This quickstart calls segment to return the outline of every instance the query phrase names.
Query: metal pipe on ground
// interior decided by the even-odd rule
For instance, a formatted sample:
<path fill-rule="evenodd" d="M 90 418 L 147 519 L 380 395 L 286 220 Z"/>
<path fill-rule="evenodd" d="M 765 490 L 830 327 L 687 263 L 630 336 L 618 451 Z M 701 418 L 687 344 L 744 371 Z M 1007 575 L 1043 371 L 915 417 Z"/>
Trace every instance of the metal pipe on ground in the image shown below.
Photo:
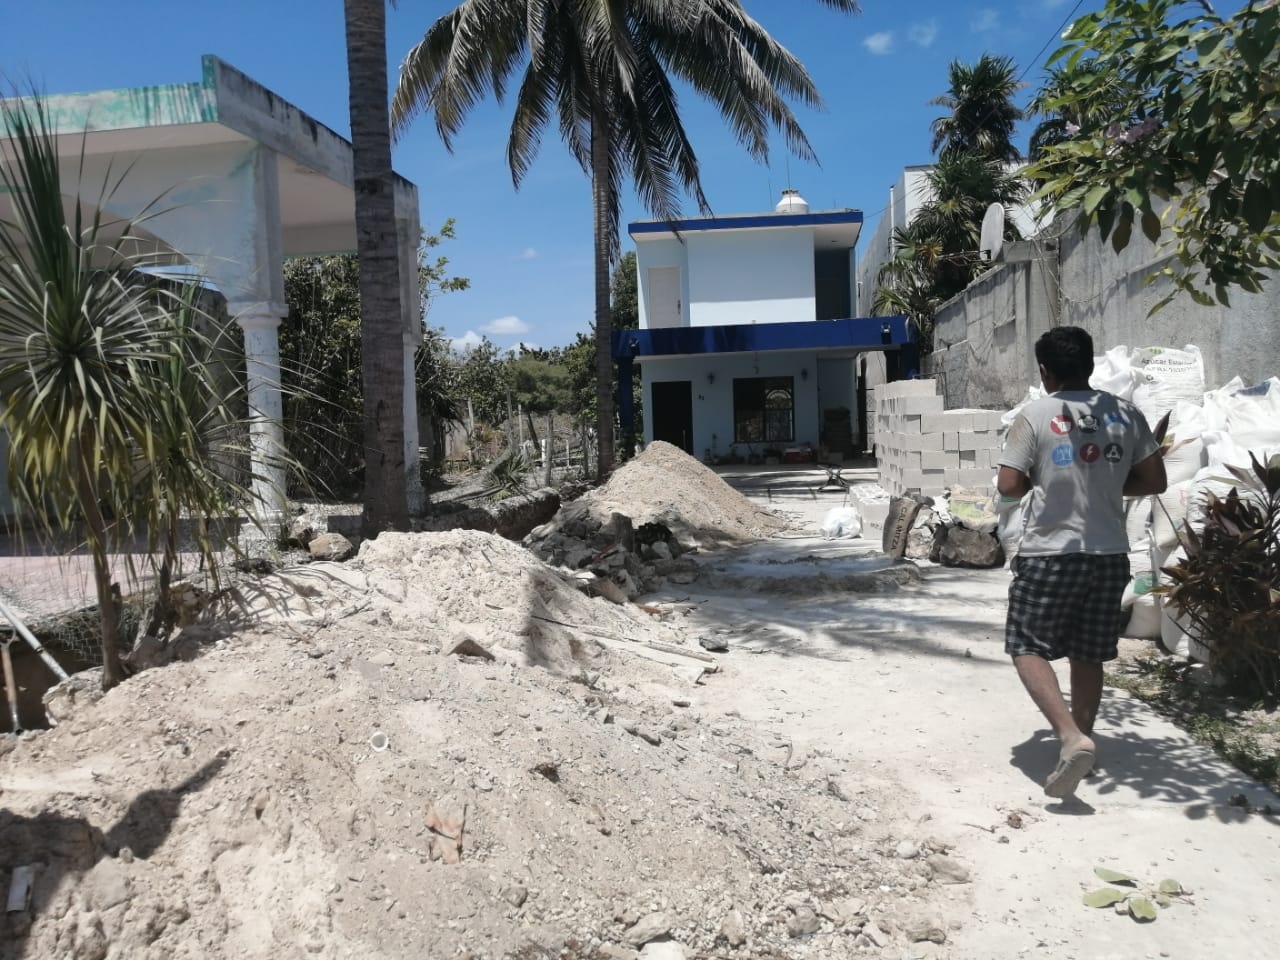
<path fill-rule="evenodd" d="M 45 649 L 25 625 L 19 616 L 1 600 L 0 603 L 0 614 L 10 623 L 14 630 L 32 649 L 44 662 L 59 680 L 67 680 L 70 676 Z M 6 663 L 8 655 L 7 642 L 5 648 Z"/>

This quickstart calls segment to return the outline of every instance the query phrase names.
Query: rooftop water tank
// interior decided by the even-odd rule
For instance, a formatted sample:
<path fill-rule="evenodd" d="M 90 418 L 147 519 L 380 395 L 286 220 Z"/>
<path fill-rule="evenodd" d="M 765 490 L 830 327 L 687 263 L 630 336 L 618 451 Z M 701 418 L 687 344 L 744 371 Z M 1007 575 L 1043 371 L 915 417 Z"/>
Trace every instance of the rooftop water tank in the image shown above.
<path fill-rule="evenodd" d="M 796 189 L 788 188 L 782 191 L 781 198 L 775 208 L 775 212 L 783 214 L 804 214 L 809 212 L 809 205 Z"/>

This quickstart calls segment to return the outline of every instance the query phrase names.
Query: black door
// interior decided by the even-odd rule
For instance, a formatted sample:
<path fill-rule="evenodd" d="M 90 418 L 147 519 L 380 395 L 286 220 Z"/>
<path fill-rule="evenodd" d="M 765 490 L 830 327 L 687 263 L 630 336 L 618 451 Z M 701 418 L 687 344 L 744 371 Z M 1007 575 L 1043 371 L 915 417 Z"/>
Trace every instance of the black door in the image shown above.
<path fill-rule="evenodd" d="M 868 435 L 868 428 L 869 412 L 867 408 L 867 386 L 866 381 L 867 361 L 864 356 L 859 362 L 855 372 L 856 380 L 857 432 L 853 453 L 854 457 L 860 457 L 866 446 L 865 442 Z"/>
<path fill-rule="evenodd" d="M 667 442 L 679 447 L 689 454 L 693 454 L 692 443 L 692 393 L 690 380 L 651 383 L 651 405 L 654 439 Z"/>

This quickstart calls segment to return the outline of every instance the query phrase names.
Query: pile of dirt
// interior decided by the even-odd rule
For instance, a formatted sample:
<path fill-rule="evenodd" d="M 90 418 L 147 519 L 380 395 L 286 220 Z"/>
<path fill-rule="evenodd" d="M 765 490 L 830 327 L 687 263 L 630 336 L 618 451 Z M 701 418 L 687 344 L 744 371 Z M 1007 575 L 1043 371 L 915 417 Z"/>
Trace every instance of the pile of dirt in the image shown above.
<path fill-rule="evenodd" d="M 239 591 L 236 613 L 196 659 L 142 672 L 46 732 L 3 741 L 0 774 L 0 889 L 32 876 L 30 907 L 0 915 L 0 960 L 52 956 L 75 959 L 442 957 L 606 960 L 642 956 L 843 957 L 946 935 L 932 910 L 960 868 L 927 842 L 905 856 L 885 812 L 894 803 L 823 757 L 802 755 L 732 715 L 702 713 L 697 688 L 667 667 L 616 652 L 632 640 L 672 640 L 676 631 L 635 608 L 591 599 L 515 545 L 484 533 L 382 535 L 350 565 L 316 564 L 263 577 Z M 461 638 L 487 649 L 496 658 L 448 655 Z"/>
<path fill-rule="evenodd" d="M 649 445 L 638 457 L 621 467 L 606 484 L 563 506 L 550 522 L 534 529 L 523 541 L 538 557 L 553 565 L 583 570 L 617 588 L 617 599 L 633 599 L 658 587 L 664 579 L 682 583 L 692 582 L 700 572 L 697 562 L 685 555 L 703 548 L 737 545 L 770 536 L 788 526 L 785 519 L 762 509 L 726 483 L 710 469 L 671 444 L 659 441 Z"/>
<path fill-rule="evenodd" d="M 726 483 L 708 467 L 673 445 L 659 441 L 649 444 L 636 458 L 620 467 L 604 486 L 590 492 L 561 511 L 560 518 L 571 521 L 584 513 L 600 523 L 606 523 L 615 512 L 629 516 L 636 525 L 652 522 L 668 526 L 680 539 L 689 538 L 691 545 L 705 546 L 742 543 L 767 537 L 785 528 L 784 520 L 761 508 Z"/>

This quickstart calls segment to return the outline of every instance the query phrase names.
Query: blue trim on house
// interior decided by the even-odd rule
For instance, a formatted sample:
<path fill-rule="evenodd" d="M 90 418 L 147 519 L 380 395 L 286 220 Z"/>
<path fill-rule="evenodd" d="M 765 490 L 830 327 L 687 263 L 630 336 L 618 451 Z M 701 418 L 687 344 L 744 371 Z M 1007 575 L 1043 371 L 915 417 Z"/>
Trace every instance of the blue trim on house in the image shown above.
<path fill-rule="evenodd" d="M 786 322 L 628 330 L 614 330 L 611 345 L 612 356 L 617 360 L 668 356 L 787 350 L 855 349 L 878 350 L 913 346 L 916 340 L 914 327 L 905 316 L 851 318 L 806 322 Z"/>
<path fill-rule="evenodd" d="M 628 233 L 633 237 L 637 235 L 739 229 L 859 224 L 864 223 L 862 211 L 849 209 L 802 214 L 765 214 L 664 221 L 637 221 L 628 225 Z"/>

